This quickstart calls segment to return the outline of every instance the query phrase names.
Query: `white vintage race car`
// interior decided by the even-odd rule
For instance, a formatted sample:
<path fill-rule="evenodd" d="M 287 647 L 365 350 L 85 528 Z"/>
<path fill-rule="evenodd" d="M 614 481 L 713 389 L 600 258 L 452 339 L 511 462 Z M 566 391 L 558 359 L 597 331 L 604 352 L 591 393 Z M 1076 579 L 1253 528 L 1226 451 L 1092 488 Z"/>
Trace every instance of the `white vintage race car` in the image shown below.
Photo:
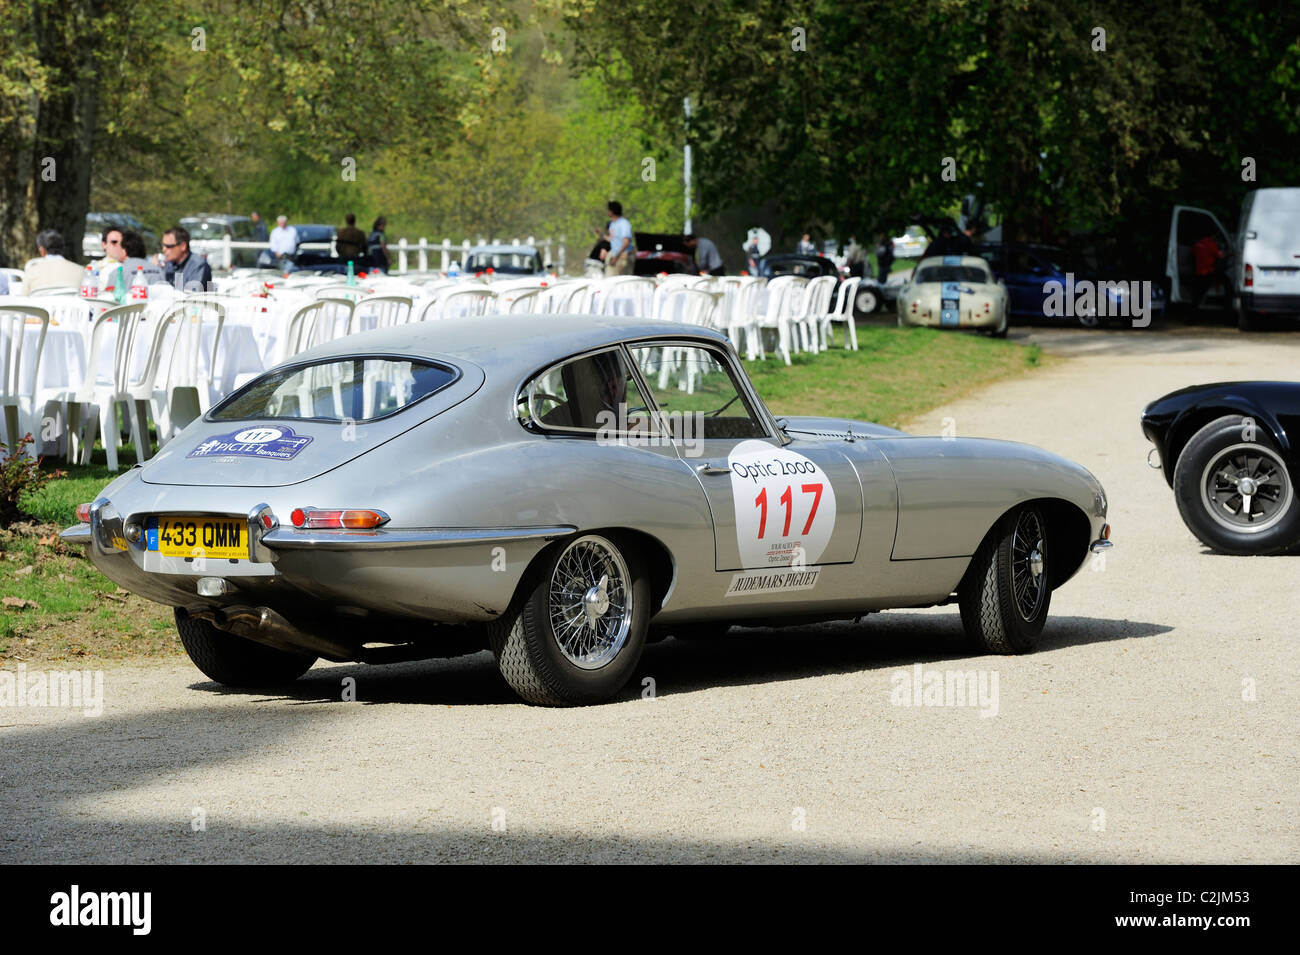
<path fill-rule="evenodd" d="M 1008 328 L 1009 299 L 1004 283 L 993 275 L 987 262 L 978 256 L 952 256 L 927 257 L 918 264 L 910 281 L 905 284 L 897 299 L 898 323 L 904 325 L 986 330 L 996 337 L 1005 337 Z"/>

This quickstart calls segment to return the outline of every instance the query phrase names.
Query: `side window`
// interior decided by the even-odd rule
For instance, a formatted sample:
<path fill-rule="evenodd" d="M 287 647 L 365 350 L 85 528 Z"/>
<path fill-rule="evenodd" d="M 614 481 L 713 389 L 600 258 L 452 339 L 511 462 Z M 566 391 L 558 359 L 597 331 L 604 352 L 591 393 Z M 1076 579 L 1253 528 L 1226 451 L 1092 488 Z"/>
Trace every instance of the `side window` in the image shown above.
<path fill-rule="evenodd" d="M 630 350 L 672 435 L 676 438 L 713 439 L 767 438 L 765 428 L 744 397 L 722 356 L 702 346 L 663 344 L 635 347 Z"/>
<path fill-rule="evenodd" d="M 584 433 L 606 432 L 640 434 L 649 434 L 655 430 L 646 404 L 620 349 L 611 349 L 561 363 L 543 372 L 526 385 L 519 396 L 519 417 L 524 423 L 550 430 Z"/>

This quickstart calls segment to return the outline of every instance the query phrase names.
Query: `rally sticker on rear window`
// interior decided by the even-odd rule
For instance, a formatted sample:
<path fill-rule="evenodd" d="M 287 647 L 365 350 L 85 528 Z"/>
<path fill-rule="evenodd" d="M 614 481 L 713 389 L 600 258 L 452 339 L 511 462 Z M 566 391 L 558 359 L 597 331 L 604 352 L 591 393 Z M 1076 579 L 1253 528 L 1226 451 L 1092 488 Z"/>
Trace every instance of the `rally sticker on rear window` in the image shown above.
<path fill-rule="evenodd" d="M 836 518 L 836 500 L 829 478 L 815 462 L 802 455 L 755 439 L 737 444 L 728 457 L 735 512 L 738 548 L 743 567 L 784 567 L 815 564 L 829 543 Z"/>
<path fill-rule="evenodd" d="M 210 438 L 195 448 L 187 457 L 243 456 L 277 460 L 290 460 L 312 441 L 312 437 L 296 435 L 292 428 L 264 426 L 250 428 Z"/>
<path fill-rule="evenodd" d="M 940 296 L 941 295 L 940 324 L 944 326 L 955 326 L 960 324 L 960 298 L 962 290 L 961 283 L 957 282 L 942 282 Z"/>
<path fill-rule="evenodd" d="M 791 570 L 753 571 L 734 574 L 726 594 L 725 598 L 811 589 L 816 585 L 820 572 L 820 568 L 800 568 Z"/>

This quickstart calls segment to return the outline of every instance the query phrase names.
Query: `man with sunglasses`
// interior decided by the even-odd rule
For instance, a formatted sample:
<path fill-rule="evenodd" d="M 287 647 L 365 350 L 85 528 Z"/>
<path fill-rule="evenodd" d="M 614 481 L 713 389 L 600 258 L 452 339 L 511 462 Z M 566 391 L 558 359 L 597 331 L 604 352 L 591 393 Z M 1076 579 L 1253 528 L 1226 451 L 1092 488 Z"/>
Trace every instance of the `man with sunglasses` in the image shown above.
<path fill-rule="evenodd" d="M 210 287 L 212 280 L 211 269 L 204 256 L 190 253 L 190 233 L 183 226 L 176 226 L 164 232 L 162 239 L 163 261 L 165 280 L 170 284 L 183 291 L 205 291 Z"/>

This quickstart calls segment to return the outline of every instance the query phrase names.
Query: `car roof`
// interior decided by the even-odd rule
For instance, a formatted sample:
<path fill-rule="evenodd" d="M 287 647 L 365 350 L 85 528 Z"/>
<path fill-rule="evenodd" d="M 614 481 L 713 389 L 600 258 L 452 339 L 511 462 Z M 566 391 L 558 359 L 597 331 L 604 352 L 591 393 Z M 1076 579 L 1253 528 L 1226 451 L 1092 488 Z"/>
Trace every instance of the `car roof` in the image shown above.
<path fill-rule="evenodd" d="M 989 264 L 985 259 L 977 255 L 967 255 L 965 256 L 932 256 L 922 259 L 916 266 L 917 270 L 929 266 L 957 265 L 964 266 L 970 266 L 987 269 Z M 960 261 L 954 262 L 948 261 L 955 258 Z"/>
<path fill-rule="evenodd" d="M 489 244 L 482 244 L 470 248 L 470 254 L 480 253 L 499 254 L 513 253 L 538 255 L 537 247 L 531 245 Z"/>
<path fill-rule="evenodd" d="M 292 359 L 293 363 L 362 354 L 401 354 L 443 361 L 469 360 L 482 367 L 489 378 L 506 377 L 513 388 L 520 376 L 577 353 L 628 340 L 665 337 L 692 338 L 717 344 L 727 344 L 726 336 L 712 329 L 673 322 L 612 316 L 523 314 L 515 315 L 457 318 L 403 325 L 345 336 L 304 351 Z"/>
<path fill-rule="evenodd" d="M 1061 246 L 1042 243 L 1012 242 L 995 242 L 983 242 L 979 248 L 998 249 L 1006 249 L 1051 252 L 1067 252 L 1068 250 Z"/>

